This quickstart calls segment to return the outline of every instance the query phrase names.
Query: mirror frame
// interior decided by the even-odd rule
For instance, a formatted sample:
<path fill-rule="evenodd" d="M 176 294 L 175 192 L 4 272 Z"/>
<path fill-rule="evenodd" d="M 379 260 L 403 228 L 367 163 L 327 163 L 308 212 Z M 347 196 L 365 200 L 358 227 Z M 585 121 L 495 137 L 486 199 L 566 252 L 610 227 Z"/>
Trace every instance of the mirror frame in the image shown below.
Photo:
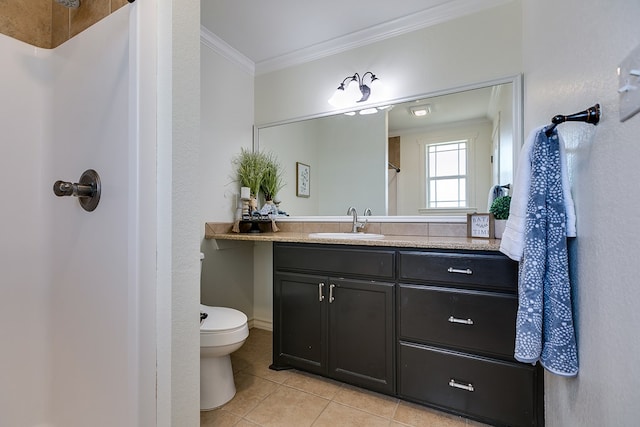
<path fill-rule="evenodd" d="M 517 172 L 518 160 L 524 139 L 523 130 L 524 117 L 523 112 L 524 99 L 523 92 L 523 74 L 518 74 L 505 77 L 426 93 L 390 100 L 369 105 L 366 107 L 374 107 L 398 104 L 417 100 L 446 95 L 503 84 L 513 84 L 512 98 L 513 130 L 514 139 L 513 152 L 514 179 Z M 353 107 L 344 109 L 334 110 L 321 113 L 315 115 L 303 116 L 276 122 L 254 125 L 253 134 L 253 151 L 260 151 L 259 130 L 267 128 L 308 120 L 333 116 L 353 111 Z M 374 216 L 368 217 L 370 221 L 379 222 L 466 222 L 466 215 L 447 216 L 418 215 L 414 216 Z M 277 221 L 324 222 L 336 222 L 350 220 L 351 216 L 319 216 L 298 216 L 278 217 Z"/>

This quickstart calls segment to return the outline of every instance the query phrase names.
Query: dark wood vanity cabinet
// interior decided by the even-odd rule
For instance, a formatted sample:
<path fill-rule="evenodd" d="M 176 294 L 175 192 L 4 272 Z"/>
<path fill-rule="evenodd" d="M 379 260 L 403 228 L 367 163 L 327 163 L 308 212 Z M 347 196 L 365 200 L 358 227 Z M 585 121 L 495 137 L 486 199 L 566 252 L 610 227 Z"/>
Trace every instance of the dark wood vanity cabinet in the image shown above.
<path fill-rule="evenodd" d="M 398 255 L 397 313 L 398 323 L 398 362 L 397 392 L 400 397 L 471 417 L 494 425 L 509 426 L 543 426 L 542 373 L 538 367 L 517 362 L 513 358 L 517 304 L 517 264 L 501 254 L 474 252 L 455 253 L 431 251 L 401 251 Z"/>
<path fill-rule="evenodd" d="M 387 394 L 395 394 L 394 347 L 394 283 L 387 281 L 394 278 L 395 262 L 394 252 L 381 250 L 367 251 L 321 246 L 286 244 L 274 244 L 274 369 L 294 367 Z"/>
<path fill-rule="evenodd" d="M 492 424 L 503 426 L 539 426 L 544 425 L 542 371 L 537 367 L 517 362 L 513 358 L 517 296 L 517 264 L 497 252 L 413 250 L 358 246 L 284 243 L 274 242 L 274 351 L 272 369 L 297 368 Z"/>

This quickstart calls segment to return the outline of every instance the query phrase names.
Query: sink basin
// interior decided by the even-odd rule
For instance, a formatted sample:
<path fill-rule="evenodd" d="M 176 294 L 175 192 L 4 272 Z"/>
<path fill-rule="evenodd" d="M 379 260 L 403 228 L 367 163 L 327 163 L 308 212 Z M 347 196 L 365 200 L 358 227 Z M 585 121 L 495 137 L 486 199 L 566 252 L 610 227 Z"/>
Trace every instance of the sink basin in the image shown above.
<path fill-rule="evenodd" d="M 363 239 L 380 239 L 384 237 L 384 235 L 372 233 L 350 233 L 348 232 L 344 233 L 321 232 L 317 233 L 310 233 L 308 237 L 313 238 L 336 239 L 358 240 Z"/>

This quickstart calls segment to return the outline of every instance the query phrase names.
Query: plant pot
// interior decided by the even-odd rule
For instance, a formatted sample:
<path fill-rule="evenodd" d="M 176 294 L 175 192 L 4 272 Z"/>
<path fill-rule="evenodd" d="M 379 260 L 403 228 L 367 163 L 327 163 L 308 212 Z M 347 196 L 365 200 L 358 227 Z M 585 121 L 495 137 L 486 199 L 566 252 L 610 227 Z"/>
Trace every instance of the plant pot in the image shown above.
<path fill-rule="evenodd" d="M 505 230 L 507 220 L 499 220 L 497 218 L 494 222 L 494 235 L 496 239 L 501 239 L 503 234 Z"/>

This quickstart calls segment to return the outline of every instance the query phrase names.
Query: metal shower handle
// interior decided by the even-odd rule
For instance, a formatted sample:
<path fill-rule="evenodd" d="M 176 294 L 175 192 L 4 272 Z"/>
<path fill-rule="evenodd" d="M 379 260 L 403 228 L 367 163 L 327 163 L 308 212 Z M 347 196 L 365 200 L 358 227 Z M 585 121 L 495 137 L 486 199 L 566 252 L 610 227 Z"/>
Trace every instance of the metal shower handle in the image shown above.
<path fill-rule="evenodd" d="M 56 181 L 53 186 L 53 191 L 55 195 L 60 197 L 67 196 L 71 196 L 78 197 L 78 199 L 82 208 L 89 212 L 93 211 L 97 206 L 99 202 L 101 193 L 101 184 L 99 175 L 95 170 L 89 169 L 82 174 L 78 183 L 67 182 L 60 180 Z"/>
<path fill-rule="evenodd" d="M 58 180 L 54 185 L 53 189 L 56 196 L 64 196 L 87 197 L 93 197 L 96 191 L 92 186 Z"/>

